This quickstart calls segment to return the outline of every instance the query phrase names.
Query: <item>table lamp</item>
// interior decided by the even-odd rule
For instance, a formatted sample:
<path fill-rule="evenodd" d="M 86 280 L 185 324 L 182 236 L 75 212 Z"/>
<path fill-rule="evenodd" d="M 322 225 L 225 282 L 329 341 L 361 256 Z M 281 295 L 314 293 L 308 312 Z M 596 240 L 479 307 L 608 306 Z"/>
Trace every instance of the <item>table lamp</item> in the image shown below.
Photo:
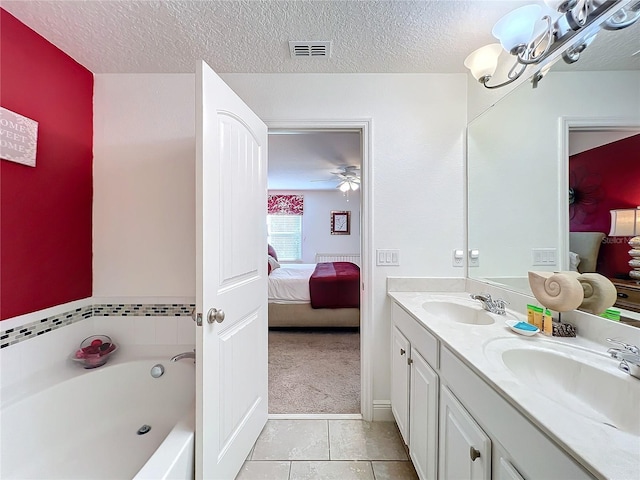
<path fill-rule="evenodd" d="M 611 228 L 608 236 L 617 237 L 632 237 L 628 243 L 631 247 L 629 254 L 632 258 L 629 262 L 631 269 L 629 273 L 629 277 L 635 280 L 640 280 L 640 207 L 628 209 L 616 209 L 610 211 L 611 217 Z"/>

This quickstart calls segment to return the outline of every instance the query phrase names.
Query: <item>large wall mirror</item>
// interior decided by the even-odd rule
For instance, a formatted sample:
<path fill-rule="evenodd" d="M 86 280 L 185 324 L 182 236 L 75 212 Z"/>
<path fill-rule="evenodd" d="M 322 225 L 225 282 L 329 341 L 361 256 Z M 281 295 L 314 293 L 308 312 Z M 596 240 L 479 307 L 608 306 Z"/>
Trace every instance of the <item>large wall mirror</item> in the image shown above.
<path fill-rule="evenodd" d="M 551 71 L 534 90 L 528 81 L 519 86 L 470 123 L 468 129 L 468 248 L 479 250 L 479 267 L 469 267 L 469 277 L 503 286 L 521 292 L 530 293 L 527 277 L 528 270 L 570 270 L 569 230 L 573 228 L 569 201 L 569 151 L 578 147 L 572 143 L 588 144 L 603 136 L 610 135 L 625 138 L 636 136 L 640 130 L 640 54 L 628 57 L 628 69 L 600 71 Z M 617 193 L 610 189 L 597 199 L 606 206 L 615 204 Z M 627 189 L 635 185 L 640 196 L 640 177 L 630 179 L 628 172 L 620 188 Z M 611 153 L 606 160 L 612 167 L 621 157 Z M 640 150 L 636 150 L 634 162 L 640 163 Z M 623 203 L 619 208 L 630 207 Z"/>

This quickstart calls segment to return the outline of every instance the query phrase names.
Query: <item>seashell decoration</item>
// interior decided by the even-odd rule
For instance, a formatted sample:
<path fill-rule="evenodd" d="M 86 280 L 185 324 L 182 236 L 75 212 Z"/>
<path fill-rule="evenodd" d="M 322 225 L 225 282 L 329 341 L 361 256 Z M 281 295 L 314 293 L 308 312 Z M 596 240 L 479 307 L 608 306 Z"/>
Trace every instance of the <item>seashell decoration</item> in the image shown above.
<path fill-rule="evenodd" d="M 534 295 L 538 302 L 547 308 L 560 312 L 573 310 L 578 308 L 582 303 L 584 299 L 584 290 L 580 282 L 577 277 L 569 272 L 533 272 L 528 272 L 529 284 Z"/>
<path fill-rule="evenodd" d="M 598 315 L 605 311 L 609 307 L 613 306 L 617 299 L 617 292 L 615 287 L 611 281 L 602 275 L 595 273 L 585 273 L 576 277 L 584 289 L 584 299 L 579 308 L 589 313 Z"/>

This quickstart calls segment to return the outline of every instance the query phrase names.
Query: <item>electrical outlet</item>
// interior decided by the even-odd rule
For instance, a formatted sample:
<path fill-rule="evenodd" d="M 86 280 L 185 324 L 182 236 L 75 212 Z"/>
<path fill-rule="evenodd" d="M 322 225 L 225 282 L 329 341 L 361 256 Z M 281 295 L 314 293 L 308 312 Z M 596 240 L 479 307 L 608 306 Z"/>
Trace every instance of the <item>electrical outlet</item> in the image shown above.
<path fill-rule="evenodd" d="M 463 267 L 464 265 L 464 251 L 460 249 L 457 249 L 453 251 L 453 261 L 452 263 L 454 267 Z"/>
<path fill-rule="evenodd" d="M 471 267 L 478 267 L 479 265 L 479 258 L 480 254 L 479 250 L 475 249 L 470 249 L 468 253 L 468 266 Z"/>

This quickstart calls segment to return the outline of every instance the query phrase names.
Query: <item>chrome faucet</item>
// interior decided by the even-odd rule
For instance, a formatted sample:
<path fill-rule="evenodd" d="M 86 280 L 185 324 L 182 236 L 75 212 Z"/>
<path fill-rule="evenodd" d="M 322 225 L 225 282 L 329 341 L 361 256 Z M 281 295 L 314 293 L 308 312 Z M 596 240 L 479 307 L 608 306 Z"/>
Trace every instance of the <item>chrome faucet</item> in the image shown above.
<path fill-rule="evenodd" d="M 195 364 L 195 350 L 191 351 L 193 352 L 184 352 L 176 355 L 171 358 L 170 362 L 175 362 L 182 359 L 189 358 L 193 359 Z"/>
<path fill-rule="evenodd" d="M 493 299 L 489 293 L 482 294 L 471 294 L 470 297 L 475 300 L 479 300 L 482 304 L 483 308 L 488 312 L 501 315 L 505 315 L 506 312 L 505 309 L 507 302 L 501 299 Z"/>
<path fill-rule="evenodd" d="M 609 348 L 607 351 L 611 356 L 613 358 L 620 361 L 618 368 L 628 374 L 636 378 L 640 379 L 640 350 L 637 346 L 628 344 L 614 339 L 607 338 L 607 342 L 618 345 L 622 348 Z"/>

